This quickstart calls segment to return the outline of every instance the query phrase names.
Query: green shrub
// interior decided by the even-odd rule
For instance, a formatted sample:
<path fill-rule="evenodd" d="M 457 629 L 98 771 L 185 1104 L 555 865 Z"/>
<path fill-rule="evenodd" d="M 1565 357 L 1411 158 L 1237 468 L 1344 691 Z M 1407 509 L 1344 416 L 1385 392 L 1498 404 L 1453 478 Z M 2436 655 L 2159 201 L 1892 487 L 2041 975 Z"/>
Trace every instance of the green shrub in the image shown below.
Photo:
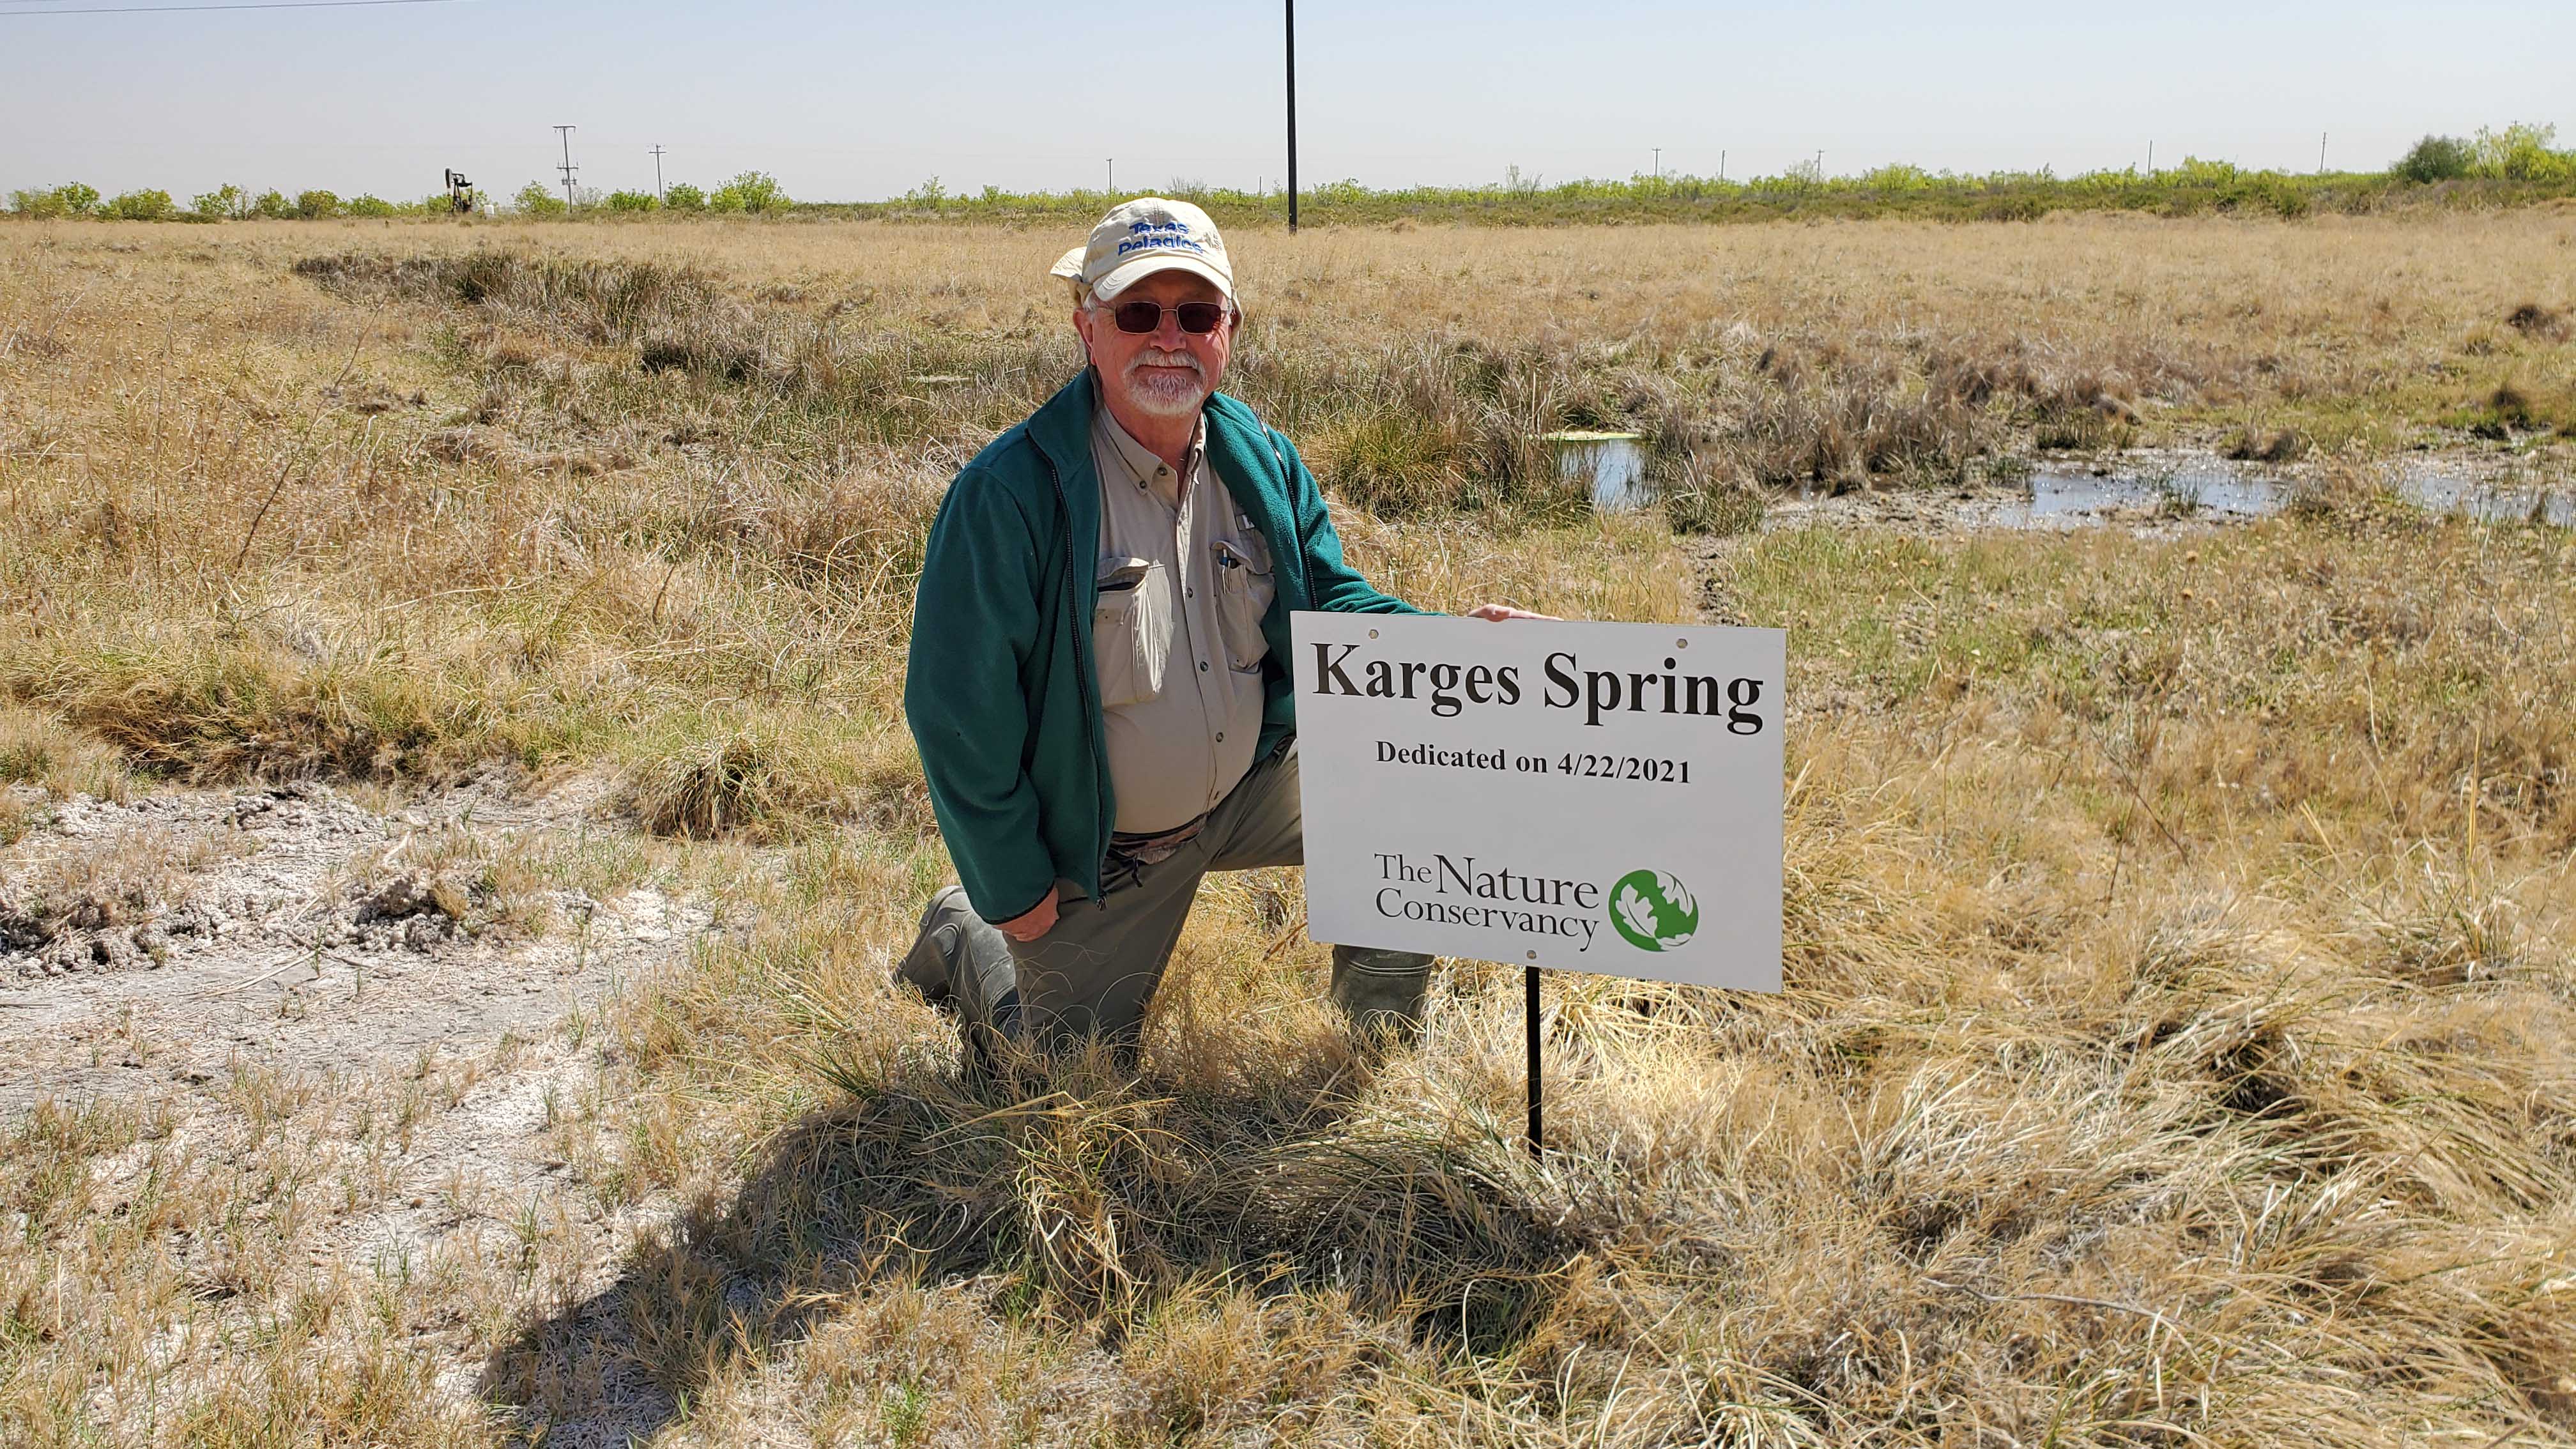
<path fill-rule="evenodd" d="M 616 212 L 649 212 L 658 208 L 659 202 L 654 194 L 627 190 L 619 190 L 609 194 L 606 200 L 607 209 Z"/>
<path fill-rule="evenodd" d="M 74 182 L 55 187 L 52 194 L 67 215 L 84 216 L 92 214 L 99 210 L 102 196 L 96 189 L 85 184 Z"/>
<path fill-rule="evenodd" d="M 166 190 L 144 189 L 121 194 L 108 203 L 107 214 L 114 219 L 148 221 L 169 220 L 177 214 L 176 203 Z"/>
<path fill-rule="evenodd" d="M 191 210 L 198 218 L 209 221 L 243 219 L 250 215 L 252 203 L 247 193 L 237 185 L 228 183 L 212 192 L 200 194 L 192 199 Z"/>
<path fill-rule="evenodd" d="M 513 197 L 512 208 L 518 214 L 532 216 L 561 216 L 569 210 L 568 205 L 563 199 L 552 194 L 541 183 L 532 180 L 521 188 Z"/>
<path fill-rule="evenodd" d="M 2420 139 L 2391 169 L 2391 173 L 2405 180 L 2420 183 L 2459 179 L 2469 175 L 2476 156 L 2472 143 L 2460 138 L 2428 134 Z"/>
<path fill-rule="evenodd" d="M 2481 127 L 2475 141 L 2475 173 L 2485 178 L 2523 182 L 2576 180 L 2576 152 L 2560 152 L 2550 148 L 2555 136 L 2555 126 L 2515 123 L 2499 131 Z"/>
<path fill-rule="evenodd" d="M 298 215 L 308 219 L 323 219 L 338 215 L 342 208 L 342 202 L 336 194 L 326 190 L 307 190 L 297 196 L 295 206 Z"/>
<path fill-rule="evenodd" d="M 2246 174 L 2230 161 L 2206 161 L 2194 156 L 2186 156 L 2181 163 L 2164 174 L 2166 178 L 2185 186 L 2221 187 L 2235 183 Z"/>
<path fill-rule="evenodd" d="M 344 204 L 348 215 L 373 218 L 388 217 L 398 214 L 400 208 L 395 204 L 368 193 L 363 193 Z"/>
<path fill-rule="evenodd" d="M 59 218 L 67 214 L 57 194 L 52 190 L 22 189 L 11 192 L 11 210 L 19 216 L 41 219 Z"/>
<path fill-rule="evenodd" d="M 1920 167 L 1899 163 L 1882 166 L 1858 177 L 1858 184 L 1864 189 L 1880 192 L 1918 192 L 1932 189 L 1936 179 Z"/>
<path fill-rule="evenodd" d="M 793 203 L 776 180 L 763 172 L 746 171 L 733 178 L 720 189 L 711 203 L 712 209 L 720 211 L 739 211 L 757 214 L 788 209 Z"/>
<path fill-rule="evenodd" d="M 702 189 L 692 184 L 678 183 L 667 187 L 663 205 L 669 210 L 695 212 L 702 211 L 708 208 L 708 197 Z"/>
<path fill-rule="evenodd" d="M 258 218 L 275 220 L 292 218 L 298 214 L 294 203 L 279 190 L 271 189 L 260 194 L 252 203 L 252 211 Z"/>

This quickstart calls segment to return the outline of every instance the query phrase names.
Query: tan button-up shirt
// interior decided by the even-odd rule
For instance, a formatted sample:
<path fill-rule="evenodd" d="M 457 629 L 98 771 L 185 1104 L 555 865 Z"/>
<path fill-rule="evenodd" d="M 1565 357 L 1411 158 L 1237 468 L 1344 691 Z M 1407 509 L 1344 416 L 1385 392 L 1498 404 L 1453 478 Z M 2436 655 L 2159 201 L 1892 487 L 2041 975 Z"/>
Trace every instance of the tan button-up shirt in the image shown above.
<path fill-rule="evenodd" d="M 1261 669 L 1268 650 L 1259 625 L 1275 594 L 1269 549 L 1205 461 L 1203 420 L 1179 471 L 1139 444 L 1103 406 L 1096 408 L 1092 444 L 1102 499 L 1094 644 L 1119 832 L 1134 834 L 1162 833 L 1194 820 L 1222 801 L 1248 770 L 1261 728 L 1265 696 Z"/>

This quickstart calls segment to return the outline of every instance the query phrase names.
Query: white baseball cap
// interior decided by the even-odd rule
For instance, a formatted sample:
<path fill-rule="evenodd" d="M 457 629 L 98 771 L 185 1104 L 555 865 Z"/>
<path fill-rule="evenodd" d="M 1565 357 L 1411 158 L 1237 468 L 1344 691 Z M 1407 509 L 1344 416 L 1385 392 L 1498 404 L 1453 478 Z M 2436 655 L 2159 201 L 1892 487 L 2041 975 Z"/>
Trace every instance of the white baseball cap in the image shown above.
<path fill-rule="evenodd" d="M 1086 245 L 1066 253 L 1050 270 L 1050 275 L 1069 279 L 1078 291 L 1105 303 L 1136 281 L 1157 272 L 1178 269 L 1215 283 L 1230 304 L 1236 300 L 1230 261 L 1217 227 L 1201 208 L 1186 202 L 1145 196 L 1114 207 L 1093 229 Z"/>

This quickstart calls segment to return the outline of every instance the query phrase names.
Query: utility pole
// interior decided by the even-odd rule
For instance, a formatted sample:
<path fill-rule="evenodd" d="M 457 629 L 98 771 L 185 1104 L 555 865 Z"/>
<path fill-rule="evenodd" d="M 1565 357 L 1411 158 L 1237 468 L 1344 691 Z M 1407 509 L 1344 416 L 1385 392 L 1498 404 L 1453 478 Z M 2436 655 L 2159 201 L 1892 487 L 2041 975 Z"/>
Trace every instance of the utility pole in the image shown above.
<path fill-rule="evenodd" d="M 1661 147 L 1652 148 L 1654 155 L 1654 177 L 1659 183 L 1661 178 L 1660 155 Z"/>
<path fill-rule="evenodd" d="M 665 148 L 657 144 L 650 152 L 656 160 L 657 203 L 667 201 L 663 177 L 662 158 L 665 153 Z"/>
<path fill-rule="evenodd" d="M 2327 132 L 2321 132 L 2320 141 L 2320 150 L 2318 168 L 2318 172 L 2321 176 L 2326 172 Z"/>
<path fill-rule="evenodd" d="M 1106 158 L 1107 172 L 1107 190 L 1114 197 L 1116 191 L 1114 179 L 1114 157 Z"/>
<path fill-rule="evenodd" d="M 560 167 L 568 210 L 576 204 L 575 183 L 577 169 L 570 159 L 569 150 L 569 136 L 576 127 L 571 125 L 556 125 L 563 147 L 563 161 Z"/>
<path fill-rule="evenodd" d="M 1727 154 L 1726 149 L 1721 148 L 1721 162 L 1718 174 L 1719 181 L 1723 182 L 1726 176 Z"/>
<path fill-rule="evenodd" d="M 2147 156 L 2147 173 L 2151 177 L 2155 174 L 2154 153 L 2155 142 L 2151 140 L 2148 147 Z"/>
<path fill-rule="evenodd" d="M 1285 20 L 1286 114 L 1288 229 L 1292 235 L 1297 231 L 1298 218 L 1295 61 L 1294 56 L 1294 0 L 1284 0 Z"/>

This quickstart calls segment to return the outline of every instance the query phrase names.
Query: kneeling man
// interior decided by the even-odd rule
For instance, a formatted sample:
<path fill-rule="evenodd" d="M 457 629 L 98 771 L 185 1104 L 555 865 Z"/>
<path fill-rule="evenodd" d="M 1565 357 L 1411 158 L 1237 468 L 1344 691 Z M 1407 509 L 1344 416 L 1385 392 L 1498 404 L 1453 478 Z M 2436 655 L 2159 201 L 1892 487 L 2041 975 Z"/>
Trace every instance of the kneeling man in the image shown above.
<path fill-rule="evenodd" d="M 1114 208 L 1056 271 L 1072 280 L 1088 368 L 1034 414 L 990 443 L 953 481 L 931 533 L 919 587 L 904 706 L 960 884 L 937 893 L 897 974 L 959 1010 L 979 1059 L 1007 1040 L 1058 1048 L 1090 1037 L 1130 1046 L 1206 872 L 1303 863 L 1289 640 L 1291 611 L 1414 612 L 1347 566 L 1318 486 L 1292 446 L 1240 401 L 1217 392 L 1241 317 L 1225 245 L 1207 215 L 1191 204 L 1146 197 Z M 1364 1027 L 1410 1031 L 1425 999 L 1429 956 L 1335 946 L 1331 994 Z M 1492 603 L 1473 612 L 1488 620 L 1533 616 Z"/>

